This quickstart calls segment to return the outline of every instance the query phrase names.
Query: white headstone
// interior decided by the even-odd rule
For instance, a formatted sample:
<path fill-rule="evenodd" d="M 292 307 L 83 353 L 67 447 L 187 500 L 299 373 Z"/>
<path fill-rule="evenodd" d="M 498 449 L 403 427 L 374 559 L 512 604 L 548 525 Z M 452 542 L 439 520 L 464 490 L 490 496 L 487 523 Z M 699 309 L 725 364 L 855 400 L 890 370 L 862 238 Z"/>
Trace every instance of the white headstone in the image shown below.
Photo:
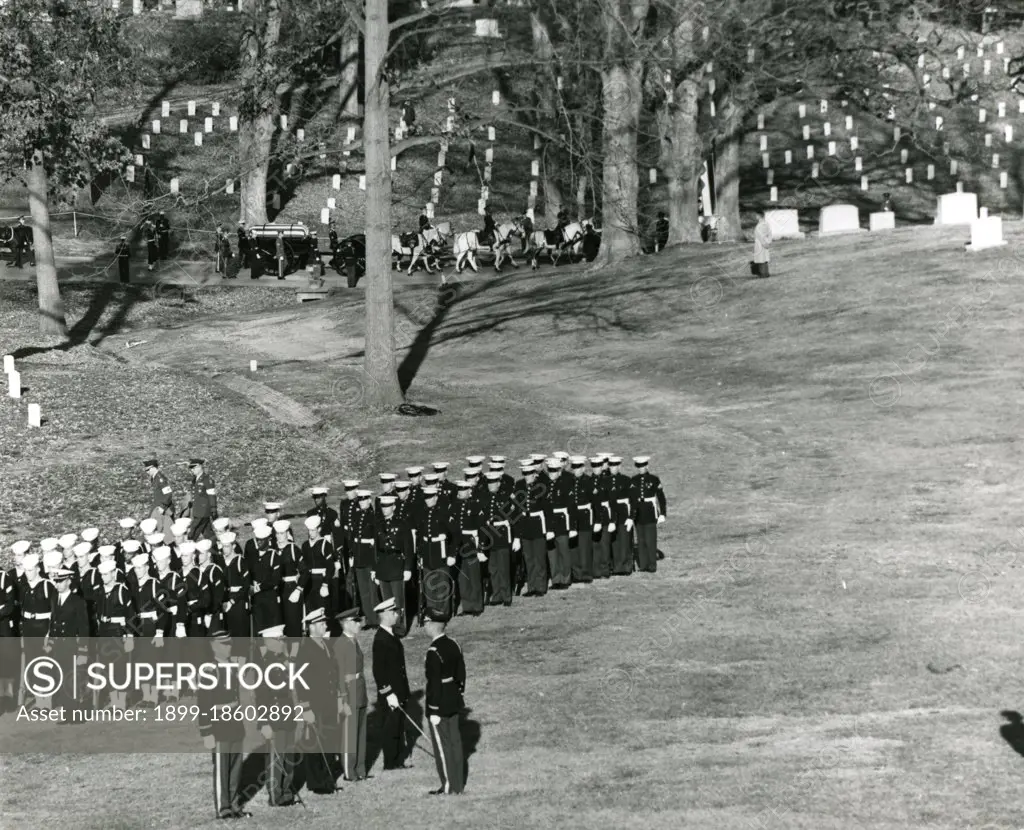
<path fill-rule="evenodd" d="M 763 152 L 768 149 L 768 139 L 767 135 L 762 134 L 759 139 L 760 150 Z"/>
<path fill-rule="evenodd" d="M 21 399 L 21 387 L 20 372 L 16 371 L 12 371 L 8 373 L 9 389 L 9 397 L 16 399 Z"/>
<path fill-rule="evenodd" d="M 287 131 L 288 127 L 288 115 L 280 115 L 280 127 L 282 131 Z"/>
<path fill-rule="evenodd" d="M 156 134 L 161 134 L 161 124 L 160 120 L 154 120 L 152 123 L 151 133 Z"/>
<path fill-rule="evenodd" d="M 901 163 L 906 164 L 908 159 L 909 151 L 905 148 L 901 150 Z"/>
<path fill-rule="evenodd" d="M 942 69 L 942 77 L 945 79 L 949 79 L 951 74 L 949 67 L 943 66 Z"/>
<path fill-rule="evenodd" d="M 1018 113 L 1020 114 L 1024 114 L 1024 98 L 1021 98 L 1018 102 Z"/>
<path fill-rule="evenodd" d="M 992 133 L 986 133 L 985 138 L 985 147 L 992 147 Z"/>
<path fill-rule="evenodd" d="M 533 150 L 537 150 L 541 148 L 541 139 L 539 135 L 534 135 Z"/>
<path fill-rule="evenodd" d="M 1006 118 L 1006 103 L 1002 101 L 997 103 L 997 113 L 1000 118 Z"/>
<path fill-rule="evenodd" d="M 836 155 L 836 142 L 831 140 L 828 144 L 828 153 L 831 157 Z"/>
<path fill-rule="evenodd" d="M 179 134 L 187 134 L 188 130 L 188 121 L 184 119 L 179 120 Z"/>
<path fill-rule="evenodd" d="M 1002 55 L 1004 52 L 1004 43 L 1000 40 L 996 45 L 996 53 Z"/>
<path fill-rule="evenodd" d="M 301 142 L 304 141 L 305 133 L 303 128 L 299 128 L 296 132 L 297 141 Z"/>
<path fill-rule="evenodd" d="M 538 193 L 538 186 L 536 180 L 531 180 L 529 186 L 529 195 L 535 197 Z"/>
<path fill-rule="evenodd" d="M 747 54 L 747 63 L 753 63 L 755 59 L 755 49 L 752 47 L 748 47 Z"/>
<path fill-rule="evenodd" d="M 1003 69 L 1004 73 L 1009 73 L 1010 62 L 1010 58 L 1003 58 Z"/>
<path fill-rule="evenodd" d="M 918 56 L 918 60 L 917 64 L 919 68 L 924 68 L 925 64 L 925 57 L 923 53 Z"/>
<path fill-rule="evenodd" d="M 493 154 L 494 152 L 492 147 L 485 148 L 485 162 L 489 163 L 493 162 Z"/>
<path fill-rule="evenodd" d="M 441 187 L 443 174 L 441 170 L 437 170 L 434 174 L 433 181 L 435 187 Z"/>
<path fill-rule="evenodd" d="M 142 145 L 143 149 L 151 149 L 151 143 L 150 134 L 146 133 L 142 135 Z"/>
<path fill-rule="evenodd" d="M 846 204 L 824 206 L 821 210 L 819 221 L 819 236 L 848 233 L 856 233 L 862 230 L 859 224 L 859 212 L 856 205 Z"/>
<path fill-rule="evenodd" d="M 539 176 L 539 160 L 535 159 L 531 163 L 531 176 L 535 177 Z"/>
<path fill-rule="evenodd" d="M 439 188 L 435 187 L 431 187 L 431 202 L 435 204 L 439 201 Z"/>
<path fill-rule="evenodd" d="M 28 405 L 28 423 L 29 427 L 40 428 L 41 426 L 41 409 L 39 404 L 32 403 Z"/>
<path fill-rule="evenodd" d="M 170 116 L 170 102 L 163 99 L 161 109 L 161 117 L 166 118 Z"/>
<path fill-rule="evenodd" d="M 214 102 L 211 106 L 211 112 L 214 117 L 220 117 L 220 102 Z"/>
<path fill-rule="evenodd" d="M 955 225 L 970 224 L 978 218 L 978 210 L 977 195 L 973 193 L 959 192 L 939 196 L 934 225 Z M 963 186 L 958 183 L 958 188 Z"/>
<path fill-rule="evenodd" d="M 763 169 L 768 169 L 770 166 L 770 154 L 766 152 L 761 153 L 762 159 L 762 165 Z"/>
<path fill-rule="evenodd" d="M 332 179 L 332 189 L 336 190 L 340 190 L 341 184 L 341 178 L 340 174 L 333 174 Z"/>
<path fill-rule="evenodd" d="M 792 164 L 792 150 L 784 150 L 784 164 L 788 165 Z"/>
<path fill-rule="evenodd" d="M 850 146 L 851 151 L 856 151 L 859 146 L 859 138 L 856 136 L 851 136 L 849 140 Z"/>
<path fill-rule="evenodd" d="M 229 116 L 229 130 L 232 132 L 236 132 L 238 129 L 238 121 L 237 116 Z"/>
<path fill-rule="evenodd" d="M 434 218 L 434 207 L 433 203 L 428 202 L 425 206 L 425 213 L 428 218 Z"/>
<path fill-rule="evenodd" d="M 390 167 L 391 170 L 394 171 L 397 169 L 397 156 L 391 156 Z"/>
<path fill-rule="evenodd" d="M 983 75 L 989 75 L 991 72 L 991 60 L 987 59 L 983 63 Z"/>
<path fill-rule="evenodd" d="M 984 45 L 980 43 L 977 47 L 977 57 L 983 57 L 984 55 Z"/>
<path fill-rule="evenodd" d="M 454 116 L 448 116 L 446 120 L 446 124 L 445 128 L 446 132 L 452 132 L 454 129 Z"/>
<path fill-rule="evenodd" d="M 8 354 L 3 356 L 3 367 L 5 374 L 15 371 L 15 359 L 13 355 Z"/>
<path fill-rule="evenodd" d="M 1013 140 L 1013 129 L 1012 125 L 1006 125 L 1004 129 L 1004 138 L 1006 143 L 1011 143 Z"/>
<path fill-rule="evenodd" d="M 845 129 L 848 131 L 853 129 L 853 120 L 852 116 L 847 115 L 845 119 Z"/>
<path fill-rule="evenodd" d="M 803 127 L 803 139 L 806 141 L 810 139 L 810 129 L 809 125 L 804 124 Z"/>
<path fill-rule="evenodd" d="M 320 223 L 324 225 L 328 224 L 330 220 L 330 209 L 325 207 L 321 209 L 320 218 Z"/>
<path fill-rule="evenodd" d="M 500 90 L 492 90 L 492 105 L 497 106 L 500 104 Z"/>
<path fill-rule="evenodd" d="M 869 227 L 870 231 L 889 230 L 895 229 L 895 214 L 890 211 L 884 211 L 882 212 L 874 212 L 869 215 Z"/>
<path fill-rule="evenodd" d="M 979 108 L 978 114 L 979 116 L 979 123 L 984 123 L 986 120 L 986 110 L 983 108 Z"/>
<path fill-rule="evenodd" d="M 206 117 L 204 123 L 204 131 L 207 133 L 212 133 L 213 129 L 213 117 Z"/>
<path fill-rule="evenodd" d="M 893 130 L 893 142 L 899 142 L 901 138 L 902 133 L 901 132 L 901 128 L 897 126 Z"/>
<path fill-rule="evenodd" d="M 176 176 L 170 180 L 170 194 L 179 194 L 179 180 Z"/>
<path fill-rule="evenodd" d="M 936 116 L 935 121 L 935 129 L 940 132 L 943 128 L 944 120 L 942 116 Z"/>
<path fill-rule="evenodd" d="M 478 206 L 477 210 L 479 215 L 484 215 L 486 211 L 486 204 L 487 206 L 486 200 L 482 199 L 478 199 Z"/>
<path fill-rule="evenodd" d="M 759 113 L 757 116 L 757 129 L 761 130 L 765 129 L 765 119 L 763 113 Z"/>
<path fill-rule="evenodd" d="M 255 360 L 251 360 L 250 363 L 250 372 L 256 372 L 258 368 L 258 362 Z"/>
<path fill-rule="evenodd" d="M 495 129 L 493 126 L 488 126 L 488 141 L 494 142 L 496 137 Z"/>
<path fill-rule="evenodd" d="M 907 184 L 911 184 L 913 181 L 913 172 L 912 168 L 905 168 L 905 180 Z"/>
<path fill-rule="evenodd" d="M 807 157 L 809 160 L 814 158 L 814 145 L 807 145 L 806 149 Z"/>
<path fill-rule="evenodd" d="M 825 114 L 828 112 L 828 101 L 823 99 L 820 102 L 820 113 Z"/>
<path fill-rule="evenodd" d="M 963 183 L 961 182 L 957 182 L 956 187 L 956 192 L 959 193 L 963 193 Z"/>
<path fill-rule="evenodd" d="M 196 103 L 193 99 L 187 102 L 187 116 L 192 117 L 196 115 Z"/>
<path fill-rule="evenodd" d="M 823 132 L 824 136 L 829 137 L 831 134 L 831 126 L 830 122 L 825 122 L 823 125 Z"/>
<path fill-rule="evenodd" d="M 855 171 L 860 172 L 862 171 L 862 157 L 856 156 L 854 161 Z"/>
<path fill-rule="evenodd" d="M 819 164 L 816 162 L 812 163 L 811 177 L 815 179 L 819 178 Z"/>
<path fill-rule="evenodd" d="M 354 126 L 350 126 L 347 128 L 346 141 L 347 144 L 351 144 L 355 142 L 356 134 L 356 129 Z"/>
<path fill-rule="evenodd" d="M 958 170 L 958 161 L 954 159 L 950 161 L 950 175 L 956 175 Z"/>
<path fill-rule="evenodd" d="M 799 104 L 798 107 L 799 117 L 802 119 L 806 118 L 806 106 L 803 104 Z"/>
<path fill-rule="evenodd" d="M 359 183 L 359 189 L 365 191 L 366 189 L 366 175 L 360 175 L 358 185 Z"/>
<path fill-rule="evenodd" d="M 927 167 L 927 180 L 933 180 L 935 176 L 935 168 L 934 164 L 929 164 Z"/>
<path fill-rule="evenodd" d="M 1008 186 L 1008 174 L 1005 170 L 1000 173 L 1000 188 L 1005 190 Z"/>
<path fill-rule="evenodd" d="M 275 192 L 272 197 L 272 207 L 276 210 L 280 210 L 281 201 L 280 198 L 280 193 Z"/>
<path fill-rule="evenodd" d="M 773 209 L 766 212 L 765 217 L 773 239 L 798 239 L 803 238 L 805 234 L 800 231 L 798 211 L 794 209 Z"/>
<path fill-rule="evenodd" d="M 869 185 L 867 176 L 862 176 L 860 185 L 862 190 L 866 191 L 869 189 Z"/>
<path fill-rule="evenodd" d="M 230 195 L 234 193 L 234 179 L 226 180 L 225 190 L 226 194 Z"/>
<path fill-rule="evenodd" d="M 774 203 L 778 201 L 778 188 L 774 186 L 770 188 L 770 201 Z"/>
<path fill-rule="evenodd" d="M 998 216 L 988 216 L 977 219 L 971 223 L 971 241 L 964 247 L 973 252 L 1002 246 L 1007 244 L 1003 238 L 1002 225 L 1002 218 Z"/>
<path fill-rule="evenodd" d="M 766 184 L 771 185 L 774 183 L 774 173 L 773 169 L 768 169 L 766 173 Z"/>
<path fill-rule="evenodd" d="M 997 169 L 999 166 L 999 154 L 993 154 L 992 159 L 992 165 L 993 169 Z"/>
<path fill-rule="evenodd" d="M 128 165 L 125 172 L 125 176 L 126 180 L 130 183 L 135 183 L 135 165 Z"/>
<path fill-rule="evenodd" d="M 202 146 L 203 140 L 203 134 L 200 132 L 195 132 L 194 135 L 194 142 L 195 146 Z"/>
<path fill-rule="evenodd" d="M 656 168 L 649 168 L 649 184 L 655 184 L 657 180 L 657 173 Z"/>

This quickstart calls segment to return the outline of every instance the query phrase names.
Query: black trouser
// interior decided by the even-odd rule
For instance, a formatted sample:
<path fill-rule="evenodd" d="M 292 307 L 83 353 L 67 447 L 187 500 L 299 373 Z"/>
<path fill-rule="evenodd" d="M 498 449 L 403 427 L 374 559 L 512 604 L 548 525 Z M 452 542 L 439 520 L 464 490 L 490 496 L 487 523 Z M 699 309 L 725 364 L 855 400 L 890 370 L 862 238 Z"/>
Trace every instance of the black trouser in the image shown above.
<path fill-rule="evenodd" d="M 189 540 L 196 541 L 205 538 L 215 542 L 216 536 L 212 523 L 212 519 L 208 516 L 202 517 L 193 517 L 189 532 Z"/>
<path fill-rule="evenodd" d="M 638 555 L 638 565 L 640 570 L 648 572 L 656 572 L 657 566 L 657 523 L 639 525 L 635 526 L 636 532 Z"/>
<path fill-rule="evenodd" d="M 621 522 L 616 525 L 616 531 L 612 535 L 612 572 L 618 575 L 624 575 L 633 573 L 632 532 L 626 530 L 625 523 Z"/>
<path fill-rule="evenodd" d="M 218 818 L 242 811 L 239 796 L 243 756 L 243 741 L 217 741 L 212 753 L 213 773 L 214 805 Z"/>
<path fill-rule="evenodd" d="M 491 587 L 491 604 L 510 603 L 512 598 L 512 592 L 510 560 L 510 548 L 506 546 L 501 548 L 491 549 L 488 562 Z"/>
<path fill-rule="evenodd" d="M 451 613 L 451 603 L 455 593 L 454 583 L 448 564 L 444 563 L 437 569 L 425 569 L 421 571 L 421 582 L 420 589 L 423 593 L 423 603 L 427 609 L 444 613 Z"/>
<path fill-rule="evenodd" d="M 321 715 L 317 714 L 317 722 L 305 725 L 299 747 L 301 751 L 306 785 L 312 792 L 334 792 L 336 775 L 335 767 L 337 763 L 336 753 L 328 754 L 329 750 L 333 750 L 338 741 L 337 727 L 321 720 Z"/>
<path fill-rule="evenodd" d="M 381 737 L 381 751 L 385 770 L 395 768 L 405 760 L 405 738 L 406 728 L 405 701 L 401 701 L 398 709 L 391 709 L 387 704 L 384 696 L 378 696 L 378 707 L 383 710 L 383 725 Z"/>
<path fill-rule="evenodd" d="M 527 590 L 531 593 L 537 595 L 543 595 L 547 593 L 548 583 L 546 547 L 546 539 L 542 538 L 538 539 L 522 539 L 522 552 L 525 560 L 527 575 Z"/>
<path fill-rule="evenodd" d="M 286 729 L 273 731 L 268 759 L 267 787 L 271 806 L 285 806 L 294 802 L 293 779 L 298 760 L 294 751 L 295 740 L 291 725 Z"/>
<path fill-rule="evenodd" d="M 442 716 L 438 724 L 429 723 L 436 764 L 444 793 L 463 793 L 465 785 L 465 764 L 460 729 L 460 714 L 448 716 Z"/>
<path fill-rule="evenodd" d="M 593 566 L 593 574 L 595 578 L 609 578 L 611 567 L 612 535 L 605 525 L 602 529 L 594 547 Z"/>
<path fill-rule="evenodd" d="M 122 284 L 128 284 L 130 279 L 130 263 L 128 258 L 122 257 L 118 257 L 118 263 L 119 279 Z"/>
<path fill-rule="evenodd" d="M 594 567 L 593 538 L 589 524 L 586 530 L 580 529 L 576 538 L 570 541 L 571 564 L 572 578 L 573 582 L 588 582 L 592 580 Z"/>
<path fill-rule="evenodd" d="M 372 568 L 356 567 L 355 572 L 360 602 L 367 626 L 375 626 L 379 625 L 377 613 L 374 609 L 377 604 L 377 595 L 376 586 L 370 576 Z"/>

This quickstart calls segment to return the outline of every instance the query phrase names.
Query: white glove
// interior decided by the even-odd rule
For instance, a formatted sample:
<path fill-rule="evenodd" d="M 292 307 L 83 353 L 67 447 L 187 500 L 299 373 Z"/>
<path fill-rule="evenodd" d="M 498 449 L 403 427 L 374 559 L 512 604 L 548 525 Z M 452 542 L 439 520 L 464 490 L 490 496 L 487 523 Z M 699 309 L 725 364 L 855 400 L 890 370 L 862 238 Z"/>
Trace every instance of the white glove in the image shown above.
<path fill-rule="evenodd" d="M 386 699 L 387 704 L 393 709 L 399 709 L 399 702 L 396 695 L 393 693 L 387 696 Z"/>
<path fill-rule="evenodd" d="M 659 525 L 664 523 L 666 519 L 666 517 L 662 515 L 660 515 L 657 520 L 657 524 L 659 524 Z"/>
<path fill-rule="evenodd" d="M 403 572 L 403 581 L 407 582 L 411 580 L 412 572 L 407 570 Z"/>
<path fill-rule="evenodd" d="M 176 625 L 175 636 L 179 638 L 183 638 L 186 637 L 186 632 L 184 623 L 177 623 Z"/>
<path fill-rule="evenodd" d="M 609 533 L 615 533 L 616 529 L 616 525 L 615 523 L 611 523 L 608 525 L 608 529 Z"/>
<path fill-rule="evenodd" d="M 125 649 L 126 653 L 131 653 L 134 649 L 134 639 L 132 634 L 128 634 L 125 640 Z"/>
<path fill-rule="evenodd" d="M 435 725 L 439 725 L 441 721 L 441 717 L 438 715 L 431 715 L 429 718 L 431 724 Z"/>
<path fill-rule="evenodd" d="M 321 585 L 320 594 L 321 597 L 325 598 L 329 596 L 329 588 L 327 584 Z"/>
<path fill-rule="evenodd" d="M 302 715 L 302 719 L 307 723 L 315 723 L 315 716 L 313 711 L 309 709 L 304 709 Z"/>
<path fill-rule="evenodd" d="M 288 601 L 292 603 L 297 603 L 301 597 L 301 593 L 300 589 L 296 588 L 289 594 Z"/>
<path fill-rule="evenodd" d="M 446 558 L 446 564 L 449 566 L 454 566 L 456 562 L 455 558 L 450 556 Z"/>
<path fill-rule="evenodd" d="M 216 738 L 212 735 L 208 735 L 204 737 L 204 746 L 210 750 L 214 750 L 216 745 Z"/>
<path fill-rule="evenodd" d="M 554 533 L 550 531 L 546 533 L 546 539 L 549 540 L 553 540 L 555 535 Z"/>
<path fill-rule="evenodd" d="M 484 562 L 488 561 L 488 557 L 483 553 L 482 552 L 478 552 L 477 554 L 477 558 L 480 562 Z"/>
<path fill-rule="evenodd" d="M 625 528 L 627 532 L 631 531 L 634 526 L 634 521 L 631 519 L 627 519 L 625 523 Z"/>
<path fill-rule="evenodd" d="M 269 725 L 265 725 L 260 728 L 261 735 L 267 740 L 271 740 L 273 735 L 273 731 Z"/>
<path fill-rule="evenodd" d="M 162 632 L 158 632 L 151 642 L 154 647 L 163 647 L 163 636 Z"/>
<path fill-rule="evenodd" d="M 372 571 L 370 572 L 371 580 L 375 583 L 380 584 L 378 580 L 377 579 L 376 572 Z"/>
<path fill-rule="evenodd" d="M 578 531 L 572 530 L 571 530 L 568 535 L 570 539 L 578 537 Z"/>
<path fill-rule="evenodd" d="M 354 566 L 354 557 L 350 557 L 348 561 L 348 565 L 350 568 Z"/>
<path fill-rule="evenodd" d="M 441 533 L 438 537 L 440 540 L 445 541 L 447 540 L 447 534 L 445 533 Z"/>
<path fill-rule="evenodd" d="M 252 586 L 253 592 L 257 593 L 261 591 L 262 589 L 260 583 L 256 581 L 255 580 L 252 584 Z"/>
<path fill-rule="evenodd" d="M 518 552 L 521 548 L 521 540 L 517 538 L 513 540 L 512 549 L 514 552 Z"/>
<path fill-rule="evenodd" d="M 596 533 L 600 533 L 602 529 L 602 525 L 600 524 L 594 524 L 593 527 L 593 532 Z"/>

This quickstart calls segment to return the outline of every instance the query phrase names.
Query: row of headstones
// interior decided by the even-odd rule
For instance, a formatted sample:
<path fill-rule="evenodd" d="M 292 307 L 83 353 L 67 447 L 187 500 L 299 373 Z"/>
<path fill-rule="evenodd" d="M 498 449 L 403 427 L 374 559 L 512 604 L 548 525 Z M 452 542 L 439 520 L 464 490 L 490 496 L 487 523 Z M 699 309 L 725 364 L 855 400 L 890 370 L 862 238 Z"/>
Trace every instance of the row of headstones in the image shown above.
<path fill-rule="evenodd" d="M 8 395 L 11 399 L 20 400 L 22 396 L 21 373 L 16 370 L 14 355 L 7 355 L 3 356 L 3 369 L 8 381 Z M 28 427 L 41 427 L 41 408 L 39 404 L 32 403 L 28 404 Z"/>
<path fill-rule="evenodd" d="M 987 208 L 978 208 L 977 194 L 963 192 L 962 185 L 958 184 L 956 193 L 941 195 L 938 200 L 934 225 L 941 226 L 970 225 L 971 230 L 971 241 L 965 247 L 972 252 L 1006 245 L 1002 232 L 1002 219 L 998 216 L 989 216 Z M 860 213 L 857 205 L 840 204 L 822 207 L 819 217 L 819 237 L 863 232 L 860 222 Z M 766 211 L 766 218 L 774 239 L 802 239 L 805 234 L 799 230 L 799 215 L 796 209 L 777 209 Z M 891 210 L 869 213 L 869 231 L 895 230 L 895 215 Z"/>

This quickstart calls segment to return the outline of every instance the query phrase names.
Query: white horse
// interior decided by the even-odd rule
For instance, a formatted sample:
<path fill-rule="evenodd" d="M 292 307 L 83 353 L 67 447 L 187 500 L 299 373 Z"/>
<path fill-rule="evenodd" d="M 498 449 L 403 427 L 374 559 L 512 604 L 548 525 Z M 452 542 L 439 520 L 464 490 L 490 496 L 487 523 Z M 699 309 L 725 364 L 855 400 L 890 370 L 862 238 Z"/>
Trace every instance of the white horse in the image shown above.
<path fill-rule="evenodd" d="M 494 263 L 495 270 L 500 272 L 502 266 L 506 260 L 516 268 L 520 267 L 512 255 L 510 242 L 513 236 L 521 237 L 523 233 L 522 225 L 517 221 L 504 223 L 496 227 L 494 233 L 494 244 L 489 246 L 481 244 L 478 231 L 468 231 L 456 235 L 453 248 L 456 272 L 461 272 L 467 261 L 474 272 L 478 271 L 475 255 L 478 251 L 493 250 L 495 256 Z"/>
<path fill-rule="evenodd" d="M 577 256 L 581 253 L 584 234 L 583 226 L 578 222 L 572 222 L 561 229 L 556 228 L 548 230 L 535 231 L 531 236 L 527 252 L 531 257 L 531 268 L 536 270 L 538 255 L 545 252 L 550 258 L 553 265 L 557 265 L 563 255 L 568 253 L 570 257 Z"/>
<path fill-rule="evenodd" d="M 403 235 L 406 242 L 413 240 L 411 245 L 403 244 L 402 236 L 392 234 L 392 254 L 400 260 L 407 256 L 411 259 L 406 273 L 410 275 L 421 258 L 428 273 L 433 273 L 432 260 L 436 263 L 436 258 L 445 242 L 445 235 L 442 230 L 435 227 L 430 227 L 411 234 Z"/>

